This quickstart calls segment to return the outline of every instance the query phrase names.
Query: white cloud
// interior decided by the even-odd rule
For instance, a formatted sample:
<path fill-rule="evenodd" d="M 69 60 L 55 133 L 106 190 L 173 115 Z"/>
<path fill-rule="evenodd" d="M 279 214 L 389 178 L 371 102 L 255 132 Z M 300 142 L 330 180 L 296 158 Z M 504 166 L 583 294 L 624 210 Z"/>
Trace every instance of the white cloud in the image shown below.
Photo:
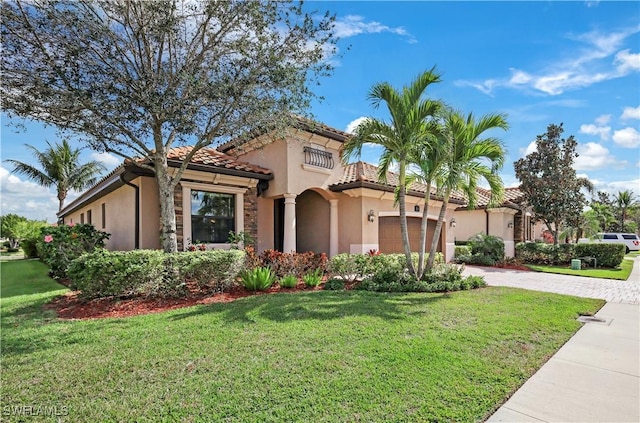
<path fill-rule="evenodd" d="M 98 161 L 102 163 L 109 169 L 114 168 L 122 163 L 122 160 L 116 156 L 105 152 L 101 153 L 93 152 L 91 155 L 92 159 Z"/>
<path fill-rule="evenodd" d="M 629 49 L 625 49 L 617 53 L 613 62 L 617 65 L 617 69 L 619 73 L 625 75 L 632 72 L 640 71 L 640 53 L 630 53 Z"/>
<path fill-rule="evenodd" d="M 612 115 L 610 114 L 606 114 L 604 115 L 598 116 L 595 120 L 596 124 L 599 125 L 605 125 L 610 122 Z"/>
<path fill-rule="evenodd" d="M 520 148 L 520 150 L 519 150 L 522 156 L 523 157 L 528 155 L 536 151 L 537 149 L 537 144 L 535 140 L 529 143 L 526 148 Z"/>
<path fill-rule="evenodd" d="M 608 140 L 610 137 L 611 127 L 607 126 L 606 127 L 598 126 L 594 124 L 582 124 L 580 128 L 579 132 L 590 135 L 595 135 L 599 136 L 601 140 Z"/>
<path fill-rule="evenodd" d="M 640 106 L 636 107 L 625 107 L 623 111 L 623 113 L 620 118 L 623 120 L 638 119 L 640 119 Z"/>
<path fill-rule="evenodd" d="M 349 133 L 353 133 L 357 126 L 365 121 L 366 121 L 367 117 L 362 116 L 355 119 L 350 122 L 347 126 L 345 130 L 345 132 Z"/>
<path fill-rule="evenodd" d="M 619 130 L 614 131 L 612 138 L 615 143 L 623 147 L 628 148 L 636 148 L 640 147 L 640 132 L 636 129 L 632 127 L 626 127 L 626 128 Z"/>
<path fill-rule="evenodd" d="M 598 6 L 600 1 L 598 0 L 588 0 L 584 2 L 587 8 L 597 7 Z"/>
<path fill-rule="evenodd" d="M 596 191 L 602 191 L 607 192 L 613 195 L 617 194 L 621 191 L 625 190 L 630 189 L 635 192 L 636 187 L 640 186 L 640 178 L 632 180 L 616 181 L 612 181 L 608 182 L 599 180 L 591 179 L 590 180 L 593 184 Z"/>
<path fill-rule="evenodd" d="M 337 19 L 334 25 L 334 29 L 335 35 L 339 38 L 346 38 L 362 34 L 371 34 L 387 32 L 402 36 L 407 38 L 409 43 L 416 43 L 417 41 L 414 36 L 407 32 L 405 28 L 401 27 L 390 27 L 374 21 L 366 22 L 362 16 L 352 15 L 348 15 L 343 18 Z"/>
<path fill-rule="evenodd" d="M 490 96 L 495 88 L 504 87 L 541 92 L 550 95 L 558 95 L 568 90 L 589 86 L 602 81 L 622 77 L 634 72 L 640 71 L 640 54 L 631 52 L 627 49 L 618 51 L 627 37 L 640 32 L 640 25 L 637 26 L 616 32 L 604 33 L 596 31 L 575 35 L 568 34 L 567 38 L 582 43 L 582 48 L 575 48 L 576 53 L 571 57 L 563 58 L 541 70 L 533 72 L 515 68 L 510 68 L 511 76 L 503 78 L 491 78 L 482 82 L 472 81 L 454 81 L 457 86 L 471 86 Z"/>
<path fill-rule="evenodd" d="M 574 168 L 581 171 L 600 169 L 608 166 L 623 167 L 627 162 L 618 162 L 614 156 L 609 153 L 609 150 L 600 144 L 592 142 L 589 142 L 585 144 L 579 144 L 576 149 L 578 156 L 574 162 Z"/>
<path fill-rule="evenodd" d="M 4 215 L 11 213 L 21 215 L 34 220 L 46 220 L 52 223 L 57 221 L 56 214 L 58 208 L 58 201 L 53 191 L 43 187 L 31 181 L 23 180 L 19 177 L 9 173 L 11 172 L 0 165 L 0 189 L 1 199 L 0 203 L 1 209 L 0 213 Z"/>

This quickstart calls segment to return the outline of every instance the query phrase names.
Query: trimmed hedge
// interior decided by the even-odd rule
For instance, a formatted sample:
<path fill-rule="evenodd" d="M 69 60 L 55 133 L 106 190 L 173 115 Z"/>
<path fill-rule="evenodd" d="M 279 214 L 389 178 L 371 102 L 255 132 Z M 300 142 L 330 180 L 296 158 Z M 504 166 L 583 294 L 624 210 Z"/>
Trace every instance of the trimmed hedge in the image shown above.
<path fill-rule="evenodd" d="M 571 260 L 580 257 L 595 257 L 597 261 L 598 266 L 614 268 L 621 264 L 625 254 L 625 247 L 623 244 L 609 243 L 591 243 L 569 244 L 559 244 L 555 247 L 553 244 L 539 243 L 532 243 L 519 243 L 515 246 L 516 254 L 516 258 L 525 263 L 549 265 L 566 265 L 570 264 Z"/>
<path fill-rule="evenodd" d="M 575 258 L 580 257 L 596 257 L 598 267 L 605 267 L 614 268 L 620 266 L 624 258 L 626 249 L 624 244 L 610 243 L 583 243 L 575 245 Z"/>
<path fill-rule="evenodd" d="M 515 245 L 516 258 L 525 263 L 549 265 L 559 265 L 570 264 L 571 259 L 576 258 L 575 248 L 576 244 L 559 244 L 555 247 L 553 244 L 524 242 Z"/>
<path fill-rule="evenodd" d="M 169 254 L 155 250 L 137 250 L 124 252 L 114 251 L 98 250 L 92 253 L 85 254 L 72 261 L 68 268 L 71 288 L 79 290 L 83 298 L 95 298 L 111 296 L 124 297 L 154 297 L 158 298 L 182 296 L 187 293 L 186 282 L 191 279 L 200 288 L 206 287 L 215 291 L 222 291 L 233 285 L 244 262 L 244 252 L 236 250 L 218 250 L 202 252 L 182 252 Z"/>

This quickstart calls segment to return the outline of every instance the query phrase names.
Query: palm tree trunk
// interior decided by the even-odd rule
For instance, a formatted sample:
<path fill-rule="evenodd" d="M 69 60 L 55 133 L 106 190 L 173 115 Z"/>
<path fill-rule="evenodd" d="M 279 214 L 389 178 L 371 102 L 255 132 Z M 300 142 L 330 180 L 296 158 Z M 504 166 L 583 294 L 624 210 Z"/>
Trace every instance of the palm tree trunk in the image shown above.
<path fill-rule="evenodd" d="M 407 218 L 406 214 L 405 189 L 406 189 L 404 181 L 406 180 L 406 166 L 404 162 L 399 163 L 399 181 L 400 181 L 398 201 L 399 201 L 399 208 L 401 232 L 405 256 L 407 261 L 407 267 L 411 275 L 417 275 L 412 261 L 410 244 L 408 234 Z"/>
<path fill-rule="evenodd" d="M 449 193 L 446 193 L 443 199 L 443 203 L 441 207 L 430 249 L 427 264 L 425 271 L 430 272 L 433 266 L 437 250 L 437 247 L 440 237 L 443 223 L 449 198 Z"/>
<path fill-rule="evenodd" d="M 424 274 L 424 259 L 426 247 L 426 238 L 428 223 L 428 214 L 429 202 L 431 187 L 431 182 L 427 186 L 421 224 L 420 242 L 419 257 L 418 266 L 416 276 L 420 280 Z"/>

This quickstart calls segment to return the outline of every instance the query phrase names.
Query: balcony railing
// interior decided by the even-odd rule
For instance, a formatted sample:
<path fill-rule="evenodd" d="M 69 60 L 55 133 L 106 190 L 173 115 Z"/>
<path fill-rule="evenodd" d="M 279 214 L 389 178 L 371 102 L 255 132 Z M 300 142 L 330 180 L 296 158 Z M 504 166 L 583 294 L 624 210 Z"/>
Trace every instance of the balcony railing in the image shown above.
<path fill-rule="evenodd" d="M 324 168 L 329 169 L 333 169 L 334 165 L 334 162 L 332 153 L 310 147 L 304 147 L 305 159 L 305 164 Z"/>

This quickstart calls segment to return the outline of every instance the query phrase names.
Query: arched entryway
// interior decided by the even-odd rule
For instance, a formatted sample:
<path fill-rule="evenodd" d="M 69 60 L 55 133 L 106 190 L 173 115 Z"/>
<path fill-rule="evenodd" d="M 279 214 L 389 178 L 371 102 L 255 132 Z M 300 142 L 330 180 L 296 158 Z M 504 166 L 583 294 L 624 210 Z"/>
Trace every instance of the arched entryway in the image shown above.
<path fill-rule="evenodd" d="M 383 253 L 403 253 L 404 251 L 400 226 L 400 216 L 386 216 L 379 218 L 378 232 L 379 244 L 379 250 Z M 421 218 L 415 217 L 407 217 L 407 223 L 409 236 L 409 240 L 412 251 L 418 251 L 420 246 Z M 428 220 L 426 249 L 429 249 L 435 232 L 436 220 Z M 446 239 L 445 234 L 445 228 L 443 225 L 437 249 L 440 253 L 443 249 L 443 244 L 442 240 Z"/>
<path fill-rule="evenodd" d="M 330 202 L 314 190 L 306 190 L 297 196 L 296 201 L 296 239 L 297 251 L 301 252 L 312 251 L 316 253 L 328 253 L 330 248 Z"/>

